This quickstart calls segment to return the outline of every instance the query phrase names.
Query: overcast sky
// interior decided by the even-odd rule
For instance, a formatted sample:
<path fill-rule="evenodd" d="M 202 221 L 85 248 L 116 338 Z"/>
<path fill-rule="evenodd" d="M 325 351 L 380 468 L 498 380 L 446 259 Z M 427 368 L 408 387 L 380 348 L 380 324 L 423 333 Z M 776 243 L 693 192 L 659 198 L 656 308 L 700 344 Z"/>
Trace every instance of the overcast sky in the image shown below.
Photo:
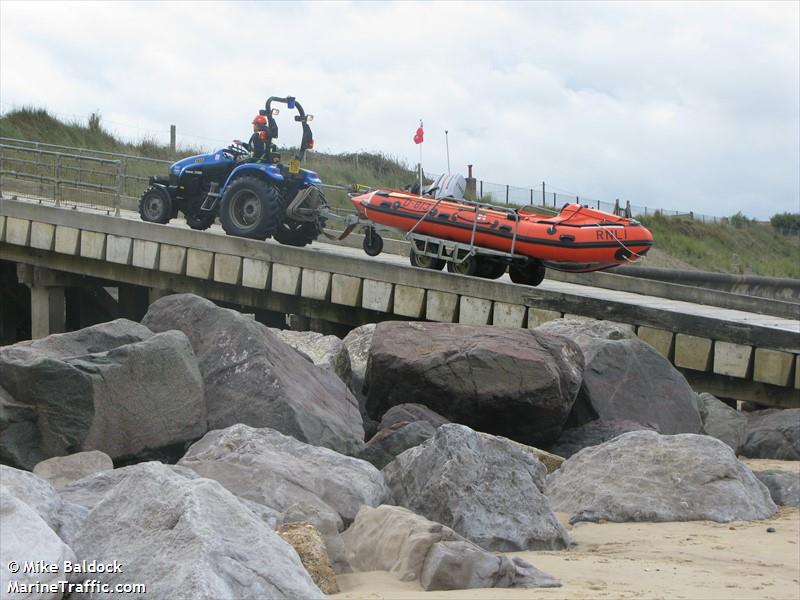
<path fill-rule="evenodd" d="M 420 119 L 424 120 L 423 164 L 429 172 L 446 171 L 445 130 L 449 130 L 451 169 L 464 173 L 469 162 L 480 179 L 525 187 L 547 182 L 548 188 L 598 199 L 718 215 L 744 214 L 763 219 L 780 212 L 800 212 L 800 2 L 549 3 L 545 2 L 336 3 L 24 2 L 0 1 L 0 109 L 5 112 L 20 106 L 43 107 L 60 116 L 82 120 L 98 109 L 107 128 L 130 140 L 149 135 L 168 139 L 169 124 L 176 124 L 179 143 L 215 147 L 250 134 L 250 121 L 269 95 L 295 95 L 315 118 L 312 124 L 318 149 L 329 152 L 380 151 L 416 164 L 419 149 L 411 139 Z M 299 132 L 283 111 L 280 144 L 298 144 Z"/>

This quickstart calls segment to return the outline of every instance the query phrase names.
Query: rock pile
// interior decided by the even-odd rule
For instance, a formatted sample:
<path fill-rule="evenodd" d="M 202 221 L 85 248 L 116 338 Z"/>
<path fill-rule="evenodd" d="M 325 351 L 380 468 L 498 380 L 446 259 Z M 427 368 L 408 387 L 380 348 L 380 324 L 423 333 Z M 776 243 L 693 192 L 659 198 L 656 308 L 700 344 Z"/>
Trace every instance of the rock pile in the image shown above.
<path fill-rule="evenodd" d="M 339 591 L 336 574 L 380 569 L 430 590 L 558 586 L 560 582 L 523 560 L 496 552 L 565 549 L 572 542 L 553 511 L 568 512 L 574 521 L 752 520 L 769 518 L 780 505 L 800 505 L 800 473 L 772 470 L 753 472 L 735 456 L 800 460 L 800 409 L 740 413 L 708 394 L 696 395 L 670 363 L 619 325 L 589 321 L 557 321 L 531 331 L 432 323 L 384 323 L 356 328 L 345 338 L 272 330 L 236 312 L 183 293 L 154 302 L 141 324 L 121 320 L 0 349 L 0 580 L 9 581 L 8 560 L 78 561 L 109 557 L 125 565 L 124 574 L 104 574 L 103 584 L 141 582 L 155 598 L 321 598 Z M 51 581 L 40 574 L 16 575 L 18 582 Z"/>

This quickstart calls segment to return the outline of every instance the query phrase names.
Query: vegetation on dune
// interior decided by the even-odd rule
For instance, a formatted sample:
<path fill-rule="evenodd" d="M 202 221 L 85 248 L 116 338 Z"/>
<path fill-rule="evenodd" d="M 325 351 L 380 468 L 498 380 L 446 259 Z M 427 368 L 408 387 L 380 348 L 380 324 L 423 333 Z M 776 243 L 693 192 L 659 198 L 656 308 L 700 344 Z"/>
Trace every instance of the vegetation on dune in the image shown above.
<path fill-rule="evenodd" d="M 653 232 L 656 248 L 674 258 L 702 270 L 800 278 L 800 214 L 785 213 L 773 216 L 769 225 L 754 221 L 739 213 L 717 224 L 704 223 L 685 217 L 667 217 L 658 213 L 639 219 Z M 173 161 L 203 151 L 196 148 L 179 148 L 175 152 L 147 137 L 136 144 L 119 141 L 104 128 L 99 112 L 90 115 L 87 123 L 63 122 L 40 109 L 24 108 L 0 116 L 0 137 L 13 138 Z M 401 188 L 415 181 L 416 172 L 406 162 L 378 153 L 344 153 L 335 155 L 311 151 L 304 166 L 318 172 L 325 183 L 346 186 L 358 184 L 371 187 Z M 329 190 L 325 192 L 333 207 L 347 208 L 351 206 L 345 193 Z M 297 148 L 280 148 L 285 158 L 290 157 Z M 152 165 L 142 164 L 137 169 L 152 169 Z M 484 197 L 484 201 L 492 202 L 490 197 Z"/>
<path fill-rule="evenodd" d="M 704 223 L 684 217 L 667 217 L 657 214 L 655 216 L 641 217 L 641 221 L 653 234 L 656 247 L 666 253 L 702 270 L 733 273 L 746 273 L 770 276 L 800 278 L 800 237 L 796 235 L 781 235 L 771 226 L 753 221 L 736 214 L 725 222 L 717 223 Z"/>

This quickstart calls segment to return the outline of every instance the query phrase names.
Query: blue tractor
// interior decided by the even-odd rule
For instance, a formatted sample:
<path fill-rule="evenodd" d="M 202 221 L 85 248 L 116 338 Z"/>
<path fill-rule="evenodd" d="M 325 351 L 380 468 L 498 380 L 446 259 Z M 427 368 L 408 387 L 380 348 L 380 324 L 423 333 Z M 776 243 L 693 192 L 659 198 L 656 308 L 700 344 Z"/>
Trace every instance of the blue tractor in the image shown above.
<path fill-rule="evenodd" d="M 176 162 L 170 167 L 168 176 L 153 176 L 139 203 L 140 217 L 146 221 L 165 224 L 182 212 L 191 229 L 204 230 L 211 226 L 218 217 L 226 234 L 261 240 L 271 237 L 283 244 L 303 247 L 318 238 L 324 224 L 327 205 L 320 187 L 322 183 L 316 172 L 299 168 L 306 152 L 314 143 L 308 122 L 312 119 L 293 96 L 269 98 L 260 114 L 267 118 L 269 139 L 278 138 L 278 127 L 274 117 L 279 111 L 271 105 L 282 102 L 299 113 L 293 118 L 302 125 L 302 138 L 299 150 L 287 164 L 281 163 L 281 156 L 271 148 L 265 162 L 254 162 L 246 146 L 236 143 L 208 154 L 189 157 Z"/>

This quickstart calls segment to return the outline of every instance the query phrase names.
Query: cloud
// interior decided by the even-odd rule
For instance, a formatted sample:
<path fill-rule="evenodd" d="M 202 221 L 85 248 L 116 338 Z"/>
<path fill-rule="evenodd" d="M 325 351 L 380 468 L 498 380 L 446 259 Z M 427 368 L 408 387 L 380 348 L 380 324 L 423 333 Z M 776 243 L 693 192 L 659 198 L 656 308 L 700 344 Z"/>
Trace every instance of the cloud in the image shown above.
<path fill-rule="evenodd" d="M 494 182 L 565 189 L 585 197 L 718 215 L 741 212 L 764 219 L 777 212 L 800 210 L 800 48 L 798 3 L 688 3 L 396 2 L 142 3 L 0 2 L 0 101 L 4 110 L 31 103 L 61 114 L 83 116 L 99 108 L 110 128 L 126 136 L 167 135 L 170 124 L 176 124 L 179 140 L 213 147 L 247 134 L 250 120 L 269 95 L 295 94 L 316 117 L 313 126 L 320 151 L 380 151 L 416 163 L 419 148 L 410 140 L 421 117 L 427 130 L 422 163 L 432 173 L 446 169 L 444 130 L 449 130 L 451 166 L 463 172 L 472 163 L 477 177 Z M 288 118 L 281 119 L 281 143 L 297 143 L 300 134 Z"/>

